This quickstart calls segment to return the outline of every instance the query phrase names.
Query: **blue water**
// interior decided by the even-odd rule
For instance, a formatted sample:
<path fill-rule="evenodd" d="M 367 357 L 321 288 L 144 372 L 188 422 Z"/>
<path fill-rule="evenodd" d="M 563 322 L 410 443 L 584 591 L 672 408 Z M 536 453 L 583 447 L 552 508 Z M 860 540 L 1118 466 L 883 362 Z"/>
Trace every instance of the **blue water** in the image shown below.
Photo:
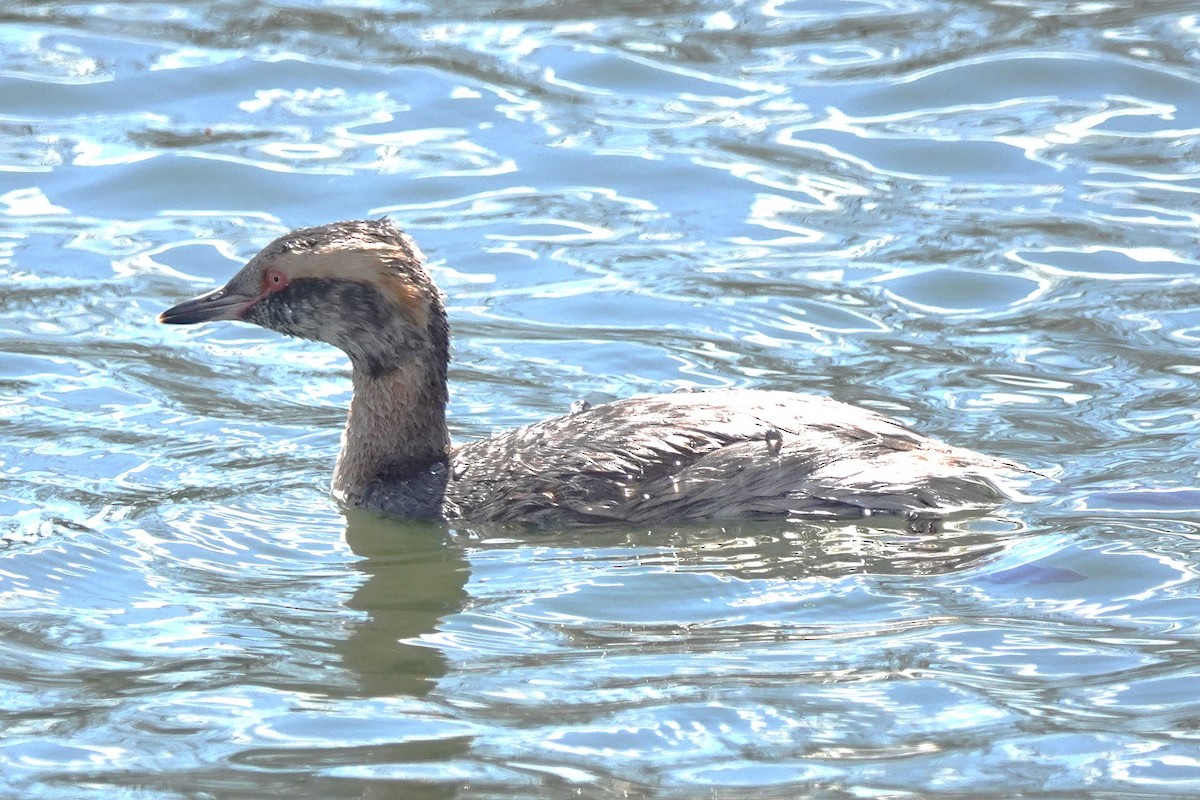
<path fill-rule="evenodd" d="M 31 798 L 382 797 L 1155 797 L 1200 795 L 1200 410 L 1200 11 L 1193 2 L 700 2 L 230 3 L 9 3 L 0 20 L 0 797 Z M 572 404 L 684 387 L 744 386 L 817 392 L 883 411 L 951 442 L 1030 464 L 1051 478 L 1035 497 L 930 536 L 886 528 L 778 523 L 562 531 L 404 524 L 337 507 L 327 488 L 350 387 L 341 353 L 233 323 L 182 329 L 155 325 L 156 312 L 222 282 L 264 243 L 292 227 L 386 213 L 420 241 L 447 296 L 455 337 L 450 425 L 459 441 L 563 412 Z"/>

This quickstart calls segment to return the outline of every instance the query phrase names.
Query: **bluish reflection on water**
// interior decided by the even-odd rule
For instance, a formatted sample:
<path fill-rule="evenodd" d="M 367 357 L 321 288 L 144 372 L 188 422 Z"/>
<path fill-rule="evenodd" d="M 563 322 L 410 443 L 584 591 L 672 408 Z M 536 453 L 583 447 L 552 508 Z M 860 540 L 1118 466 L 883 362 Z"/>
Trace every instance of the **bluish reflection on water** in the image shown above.
<path fill-rule="evenodd" d="M 0 18 L 0 506 L 0 794 L 26 797 L 313 796 L 329 797 L 950 795 L 1191 796 L 1200 791 L 1197 700 L 1198 432 L 1200 26 L 1193 3 L 919 3 L 369 3 L 17 4 Z M 595 401 L 678 386 L 753 386 L 821 392 L 891 413 L 945 439 L 1034 465 L 1056 480 L 1037 500 L 929 537 L 878 528 L 756 524 L 578 532 L 406 525 L 337 509 L 325 491 L 350 388 L 340 354 L 241 325 L 166 331 L 152 322 L 159 309 L 220 282 L 268 239 L 293 226 L 389 213 L 430 253 L 455 324 L 452 424 L 459 439 L 561 413 L 578 397 Z"/>

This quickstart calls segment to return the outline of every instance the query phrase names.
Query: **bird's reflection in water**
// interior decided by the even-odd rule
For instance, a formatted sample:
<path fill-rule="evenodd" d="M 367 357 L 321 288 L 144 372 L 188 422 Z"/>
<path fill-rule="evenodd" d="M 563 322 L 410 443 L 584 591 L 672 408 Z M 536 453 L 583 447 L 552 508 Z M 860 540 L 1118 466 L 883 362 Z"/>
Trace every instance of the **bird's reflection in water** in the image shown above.
<path fill-rule="evenodd" d="M 790 523 L 784 526 L 749 523 L 724 527 L 716 537 L 685 536 L 678 549 L 683 565 L 691 570 L 706 569 L 745 579 L 837 578 L 853 574 L 911 576 L 943 575 L 973 568 L 1002 553 L 1009 542 L 1028 533 L 1024 525 L 1014 519 L 997 518 L 950 521 L 934 532 L 915 532 L 900 525 L 890 527 L 885 525 Z"/>
<path fill-rule="evenodd" d="M 346 603 L 349 608 L 367 614 L 342 643 L 344 665 L 356 674 L 363 696 L 425 696 L 448 671 L 447 657 L 430 638 L 448 618 L 465 608 L 471 557 L 487 552 L 553 547 L 562 561 L 644 561 L 651 552 L 657 567 L 682 572 L 703 572 L 755 581 L 836 578 L 855 574 L 909 576 L 943 575 L 985 564 L 1003 552 L 1009 543 L 1030 533 L 1020 521 L 1000 517 L 949 524 L 936 533 L 919 534 L 902 527 L 759 522 L 636 530 L 587 528 L 549 530 L 495 525 L 449 528 L 444 525 L 398 521 L 356 510 L 347 515 L 346 538 L 350 548 L 363 559 L 354 565 L 367 579 Z M 524 585 L 525 591 L 537 593 L 537 585 Z"/>
<path fill-rule="evenodd" d="M 910 576 L 944 575 L 978 566 L 1005 552 L 1010 543 L 1031 534 L 1027 525 L 1018 518 L 998 516 L 984 519 L 949 520 L 935 532 L 915 532 L 903 525 L 793 521 L 752 521 L 638 529 L 597 527 L 547 530 L 506 526 L 456 526 L 459 536 L 473 538 L 475 547 L 491 550 L 551 546 L 562 549 L 578 548 L 579 560 L 588 560 L 595 551 L 607 547 L 606 559 L 619 558 L 620 548 L 629 547 L 629 560 L 642 560 L 648 548 L 657 553 L 656 564 L 671 563 L 677 571 L 706 572 L 749 580 L 832 579 L 855 574 Z"/>
<path fill-rule="evenodd" d="M 694 596 L 673 607 L 671 596 L 654 595 L 664 572 L 733 576 L 758 586 L 803 580 L 832 581 L 854 574 L 913 577 L 954 573 L 992 562 L 1014 541 L 1030 533 L 1022 524 L 1001 518 L 949 524 L 937 534 L 915 534 L 906 528 L 766 522 L 632 530 L 611 528 L 541 530 L 508 526 L 457 527 L 396 521 L 356 510 L 347 516 L 346 539 L 361 560 L 353 565 L 366 579 L 345 604 L 363 615 L 340 645 L 344 666 L 355 675 L 362 697 L 414 698 L 432 719 L 463 721 L 469 730 L 318 754 L 332 763 L 379 764 L 391 777 L 367 781 L 362 797 L 455 797 L 455 783 L 440 779 L 432 764 L 487 765 L 488 775 L 498 780 L 517 775 L 503 748 L 482 731 L 494 730 L 508 707 L 494 698 L 509 690 L 520 693 L 541 658 L 547 671 L 562 666 L 562 647 L 577 647 L 577 658 L 603 659 L 615 642 L 587 643 L 588 631 L 612 627 L 612 618 L 634 621 L 628 633 L 654 648 L 654 620 L 660 617 L 672 643 L 687 626 L 675 613 L 696 605 Z M 450 642 L 468 601 L 467 585 L 473 563 L 483 578 L 472 585 L 472 613 L 498 616 L 495 629 L 467 624 L 477 636 L 470 646 L 495 667 L 463 669 L 463 647 L 442 651 L 436 633 L 446 631 Z M 563 587 L 577 575 L 605 576 L 591 591 L 618 604 L 587 608 L 569 632 L 555 613 Z M 519 596 L 532 640 L 514 641 L 503 624 Z M 736 636 L 736 627 L 702 625 L 685 634 L 700 648 L 704 636 Z M 522 715 L 549 725 L 559 718 L 556 704 L 522 707 Z M 464 690 L 485 693 L 487 702 L 458 704 L 447 699 Z M 656 608 L 625 609 L 621 600 L 643 595 Z M 794 622 L 792 630 L 829 637 L 810 623 Z M 705 604 L 703 615 L 723 618 L 723 610 Z M 761 640 L 761 624 L 746 634 L 750 643 Z M 666 647 L 663 658 L 679 655 Z"/>
<path fill-rule="evenodd" d="M 352 551 L 363 559 L 353 566 L 367 578 L 345 605 L 368 616 L 342 643 L 345 666 L 357 673 L 365 696 L 423 696 L 446 671 L 446 660 L 438 648 L 422 644 L 421 638 L 436 631 L 441 619 L 462 609 L 466 598 L 465 585 L 470 573 L 463 548 L 448 537 L 445 525 L 398 521 L 381 517 L 371 512 L 354 510 L 347 514 L 345 537 Z"/>

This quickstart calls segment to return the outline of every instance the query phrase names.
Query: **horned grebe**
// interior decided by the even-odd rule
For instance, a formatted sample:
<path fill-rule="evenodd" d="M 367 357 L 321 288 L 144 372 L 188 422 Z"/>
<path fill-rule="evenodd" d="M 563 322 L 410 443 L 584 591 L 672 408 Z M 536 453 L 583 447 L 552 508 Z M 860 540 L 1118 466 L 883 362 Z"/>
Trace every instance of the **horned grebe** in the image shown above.
<path fill-rule="evenodd" d="M 350 356 L 354 392 L 331 487 L 339 500 L 402 517 L 538 523 L 655 522 L 781 516 L 849 519 L 877 513 L 913 518 L 987 509 L 1006 499 L 1004 478 L 1015 466 L 923 436 L 877 413 L 829 399 L 781 391 L 725 390 L 664 394 L 576 408 L 573 413 L 456 447 L 451 445 L 446 420 L 449 331 L 443 302 L 412 239 L 387 220 L 346 221 L 294 231 L 271 242 L 223 287 L 162 312 L 158 320 L 175 325 L 238 319 L 293 336 L 330 343 Z"/>

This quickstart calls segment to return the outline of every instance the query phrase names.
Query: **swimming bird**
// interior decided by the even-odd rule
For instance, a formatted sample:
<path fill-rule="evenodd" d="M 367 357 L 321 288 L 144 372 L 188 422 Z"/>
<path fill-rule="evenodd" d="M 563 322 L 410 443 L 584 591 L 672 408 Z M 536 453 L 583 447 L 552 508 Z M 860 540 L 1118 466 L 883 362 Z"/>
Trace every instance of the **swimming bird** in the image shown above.
<path fill-rule="evenodd" d="M 353 394 L 332 481 L 334 497 L 403 518 L 565 524 L 619 521 L 642 523 L 769 517 L 854 519 L 879 513 L 914 520 L 990 508 L 1006 499 L 1005 479 L 1013 465 L 918 434 L 882 414 L 823 397 L 773 390 L 726 389 L 662 394 L 593 405 L 577 404 L 569 414 L 457 446 L 451 444 L 446 418 L 450 334 L 444 304 L 415 242 L 388 219 L 339 222 L 296 230 L 271 242 L 220 288 L 162 311 L 158 321 L 175 325 L 230 320 L 252 323 L 285 334 L 335 345 L 346 353 L 352 367 Z"/>

